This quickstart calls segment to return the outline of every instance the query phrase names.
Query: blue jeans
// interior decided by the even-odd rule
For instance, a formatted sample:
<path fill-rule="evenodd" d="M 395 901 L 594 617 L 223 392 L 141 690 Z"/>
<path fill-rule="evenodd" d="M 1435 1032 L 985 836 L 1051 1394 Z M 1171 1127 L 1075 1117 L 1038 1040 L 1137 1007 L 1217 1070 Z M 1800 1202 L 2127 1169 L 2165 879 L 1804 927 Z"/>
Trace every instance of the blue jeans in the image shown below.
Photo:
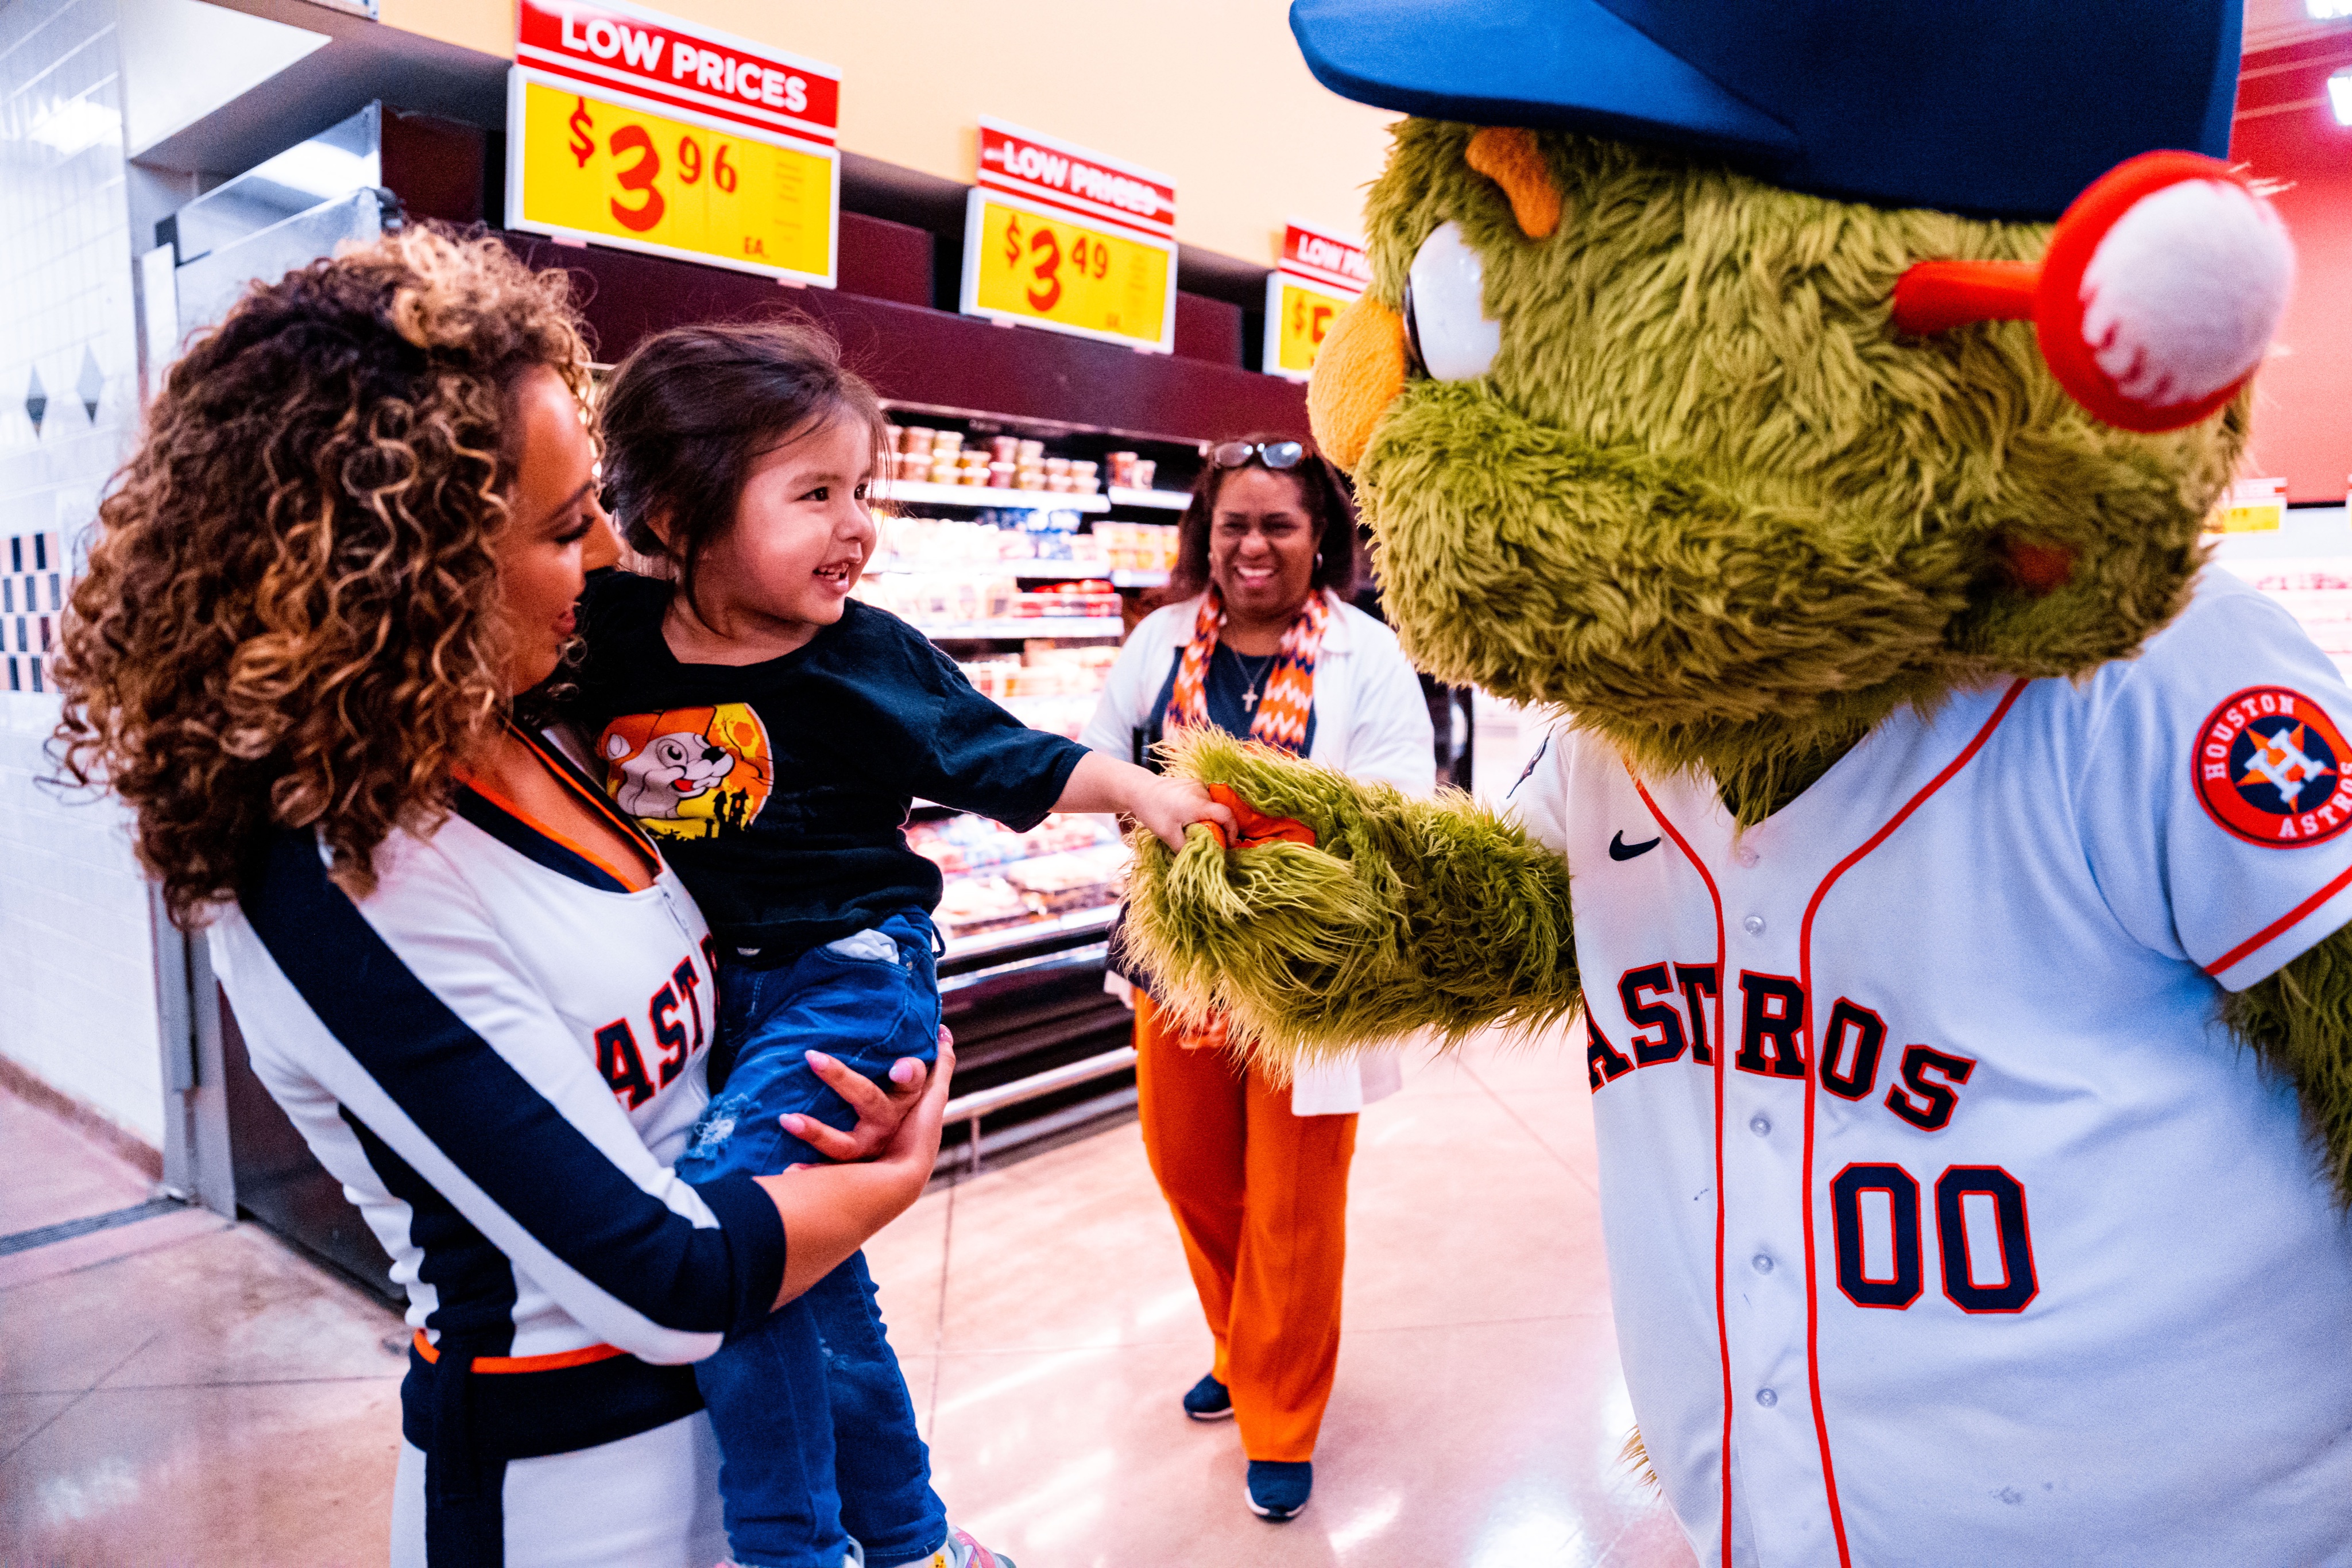
<path fill-rule="evenodd" d="M 929 1484 L 929 1460 L 900 1368 L 889 1346 L 862 1252 L 696 1368 L 721 1448 L 720 1488 L 732 1554 L 749 1568 L 840 1568 L 846 1533 L 856 1537 L 874 1568 L 925 1558 L 946 1538 L 946 1511 Z M 856 1124 L 855 1111 L 808 1068 L 803 1052 L 819 1049 L 879 1082 L 900 1056 L 935 1061 L 940 1016 L 932 923 L 917 909 L 897 913 L 875 927 L 897 952 L 886 958 L 871 932 L 802 953 L 791 962 L 757 967 L 722 963 L 719 973 L 720 1038 L 734 1044 L 733 1066 L 676 1168 L 682 1178 L 698 1183 L 735 1172 L 764 1175 L 824 1157 L 777 1124 L 780 1114 L 794 1111 L 845 1131 Z"/>

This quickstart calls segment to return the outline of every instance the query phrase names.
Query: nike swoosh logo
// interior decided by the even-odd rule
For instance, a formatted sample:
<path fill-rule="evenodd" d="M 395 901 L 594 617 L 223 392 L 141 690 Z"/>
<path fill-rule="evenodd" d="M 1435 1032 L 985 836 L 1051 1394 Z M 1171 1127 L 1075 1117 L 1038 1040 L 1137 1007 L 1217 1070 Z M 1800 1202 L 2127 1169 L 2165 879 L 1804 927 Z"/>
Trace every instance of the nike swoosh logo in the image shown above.
<path fill-rule="evenodd" d="M 1656 847 L 1663 840 L 1655 837 L 1643 842 L 1629 846 L 1623 842 L 1622 831 L 1618 831 L 1613 837 L 1608 851 L 1612 860 L 1622 862 L 1635 858 Z"/>

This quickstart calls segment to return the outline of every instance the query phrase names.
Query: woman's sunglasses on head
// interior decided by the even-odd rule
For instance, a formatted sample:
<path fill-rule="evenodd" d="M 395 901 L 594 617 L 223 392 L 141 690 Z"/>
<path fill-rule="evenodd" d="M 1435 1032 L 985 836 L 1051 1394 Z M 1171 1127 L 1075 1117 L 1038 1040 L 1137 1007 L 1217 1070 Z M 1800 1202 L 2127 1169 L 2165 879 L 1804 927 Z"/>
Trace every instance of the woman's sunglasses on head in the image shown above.
<path fill-rule="evenodd" d="M 1270 470 L 1286 470 L 1297 466 L 1306 455 L 1305 444 L 1296 440 L 1279 440 L 1259 443 L 1232 441 L 1219 444 L 1212 447 L 1209 454 L 1213 465 L 1219 469 L 1232 469 L 1245 466 L 1255 459 Z"/>

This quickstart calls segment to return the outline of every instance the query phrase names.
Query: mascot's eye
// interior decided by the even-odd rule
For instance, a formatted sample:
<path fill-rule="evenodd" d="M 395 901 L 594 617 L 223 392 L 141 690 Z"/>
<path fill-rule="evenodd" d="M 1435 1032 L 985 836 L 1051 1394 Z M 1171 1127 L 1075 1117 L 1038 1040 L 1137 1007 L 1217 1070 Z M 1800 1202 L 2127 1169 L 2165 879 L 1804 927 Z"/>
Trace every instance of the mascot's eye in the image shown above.
<path fill-rule="evenodd" d="M 1500 325 L 1484 316 L 1483 266 L 1477 252 L 1466 243 L 1457 225 L 1449 221 L 1434 230 L 1422 245 L 1409 270 L 1404 300 L 1407 340 L 1413 357 L 1430 377 L 1443 381 L 1471 380 L 1486 374 L 1500 349 Z"/>

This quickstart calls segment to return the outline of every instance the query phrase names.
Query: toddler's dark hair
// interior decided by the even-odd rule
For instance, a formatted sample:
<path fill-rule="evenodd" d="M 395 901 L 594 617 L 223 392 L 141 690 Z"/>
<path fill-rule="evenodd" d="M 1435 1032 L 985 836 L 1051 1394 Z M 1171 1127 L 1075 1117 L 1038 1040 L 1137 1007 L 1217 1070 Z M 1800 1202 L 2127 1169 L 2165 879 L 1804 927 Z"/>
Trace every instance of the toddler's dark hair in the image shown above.
<path fill-rule="evenodd" d="M 667 565 L 690 605 L 700 611 L 694 591 L 697 567 L 708 547 L 732 526 L 746 481 L 761 456 L 845 419 L 866 425 L 874 442 L 877 478 L 887 449 L 886 418 L 874 387 L 843 364 L 837 343 L 819 327 L 800 321 L 772 320 L 675 328 L 642 340 L 617 369 L 603 402 L 604 506 L 618 520 L 632 549 Z"/>

